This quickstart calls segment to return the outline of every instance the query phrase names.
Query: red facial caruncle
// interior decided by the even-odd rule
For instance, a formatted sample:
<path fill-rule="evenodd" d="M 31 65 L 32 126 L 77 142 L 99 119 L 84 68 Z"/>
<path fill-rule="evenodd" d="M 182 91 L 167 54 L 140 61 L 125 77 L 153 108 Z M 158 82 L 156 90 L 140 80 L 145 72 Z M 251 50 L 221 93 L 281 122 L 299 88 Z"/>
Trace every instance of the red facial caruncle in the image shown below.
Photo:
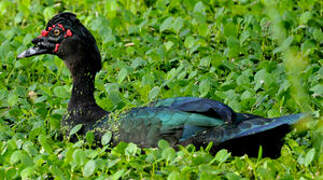
<path fill-rule="evenodd" d="M 57 43 L 55 46 L 55 48 L 53 52 L 55 53 L 58 52 L 58 47 L 59 49 L 60 44 Z"/>
<path fill-rule="evenodd" d="M 63 25 L 58 23 L 57 25 L 52 25 L 52 26 L 47 28 L 47 30 L 42 30 L 41 32 L 41 36 L 39 36 L 39 38 L 43 37 L 47 37 L 49 33 L 50 32 L 57 29 L 62 31 L 65 32 L 64 37 L 64 38 L 71 37 L 73 35 L 71 30 L 69 29 L 65 29 Z M 58 43 L 55 44 L 55 49 L 53 51 L 54 53 L 58 52 L 58 51 L 60 44 Z"/>
<path fill-rule="evenodd" d="M 49 32 L 45 30 L 42 30 L 41 35 L 43 37 L 49 36 L 48 35 Z"/>
<path fill-rule="evenodd" d="M 73 36 L 72 35 L 72 33 L 70 29 L 67 29 L 66 34 L 65 33 L 64 38 L 69 37 Z"/>
<path fill-rule="evenodd" d="M 58 28 L 59 26 L 64 32 L 65 30 L 65 29 L 62 24 L 58 24 Z"/>

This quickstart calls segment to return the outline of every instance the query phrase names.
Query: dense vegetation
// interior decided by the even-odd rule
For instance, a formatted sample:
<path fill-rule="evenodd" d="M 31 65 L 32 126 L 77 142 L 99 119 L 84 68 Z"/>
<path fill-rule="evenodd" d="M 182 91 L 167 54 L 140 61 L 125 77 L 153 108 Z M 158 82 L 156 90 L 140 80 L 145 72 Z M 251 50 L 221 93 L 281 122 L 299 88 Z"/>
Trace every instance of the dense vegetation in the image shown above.
<path fill-rule="evenodd" d="M 208 179 L 212 178 L 223 179 L 308 179 L 323 178 L 323 125 L 321 116 L 323 103 L 323 84 L 322 52 L 323 35 L 322 0 L 297 0 L 264 1 L 238 0 L 234 1 L 218 0 L 119 0 L 98 1 L 90 0 L 55 1 L 25 0 L 1 0 L 0 5 L 0 149 L 0 179 L 106 179 L 130 178 L 139 179 Z M 199 150 L 192 146 L 182 147 L 177 151 L 167 145 L 167 141 L 160 141 L 158 149 L 140 149 L 134 144 L 122 143 L 115 147 L 105 145 L 110 138 L 108 133 L 101 141 L 102 145 L 98 147 L 93 143 L 93 138 L 90 133 L 75 143 L 70 143 L 66 137 L 63 141 L 59 130 L 60 122 L 66 110 L 71 88 L 71 79 L 68 71 L 63 62 L 57 57 L 45 55 L 19 60 L 15 58 L 18 53 L 30 46 L 32 38 L 38 36 L 48 20 L 57 13 L 64 11 L 74 12 L 96 37 L 103 57 L 103 70 L 96 76 L 96 100 L 107 111 L 119 112 L 132 107 L 142 106 L 158 98 L 185 96 L 205 97 L 226 103 L 238 112 L 247 112 L 268 117 L 272 117 L 301 112 L 309 112 L 313 116 L 300 123 L 285 139 L 280 158 L 276 159 L 263 158 L 260 151 L 258 159 L 246 156 L 234 157 L 224 149 L 213 155 L 208 153 L 208 148 Z"/>

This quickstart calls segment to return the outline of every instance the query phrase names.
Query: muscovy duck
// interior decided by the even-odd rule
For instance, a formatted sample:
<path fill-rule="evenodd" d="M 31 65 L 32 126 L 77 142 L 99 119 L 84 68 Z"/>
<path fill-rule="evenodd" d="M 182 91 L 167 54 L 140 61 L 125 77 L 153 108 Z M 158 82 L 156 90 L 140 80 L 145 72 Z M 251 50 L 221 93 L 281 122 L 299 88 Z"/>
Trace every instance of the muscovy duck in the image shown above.
<path fill-rule="evenodd" d="M 248 114 L 234 112 L 231 108 L 220 102 L 204 98 L 186 97 L 179 97 L 160 100 L 152 103 L 146 107 L 135 108 L 127 112 L 121 114 L 118 119 L 109 118 L 109 113 L 97 105 L 93 94 L 95 89 L 94 85 L 95 75 L 101 68 L 101 56 L 95 40 L 93 36 L 81 23 L 73 13 L 66 12 L 55 15 L 48 23 L 46 29 L 42 31 L 40 36 L 32 40 L 34 46 L 26 50 L 17 56 L 17 58 L 23 58 L 43 54 L 51 54 L 56 55 L 62 59 L 71 73 L 73 80 L 73 85 L 71 98 L 68 105 L 68 112 L 62 121 L 62 127 L 69 132 L 71 128 L 79 124 L 82 124 L 81 134 L 89 131 L 93 131 L 98 139 L 107 131 L 111 131 L 113 135 L 111 143 L 115 144 L 121 141 L 137 143 L 140 147 L 156 147 L 159 140 L 163 139 L 167 140 L 172 146 L 193 144 L 199 147 L 205 146 L 210 142 L 214 142 L 213 151 L 223 148 L 227 149 L 235 155 L 242 155 L 246 153 L 251 156 L 257 156 L 260 144 L 263 149 L 263 156 L 275 157 L 279 156 L 282 144 L 282 139 L 290 130 L 290 125 L 294 124 L 305 115 L 303 114 L 297 114 L 270 119 Z"/>

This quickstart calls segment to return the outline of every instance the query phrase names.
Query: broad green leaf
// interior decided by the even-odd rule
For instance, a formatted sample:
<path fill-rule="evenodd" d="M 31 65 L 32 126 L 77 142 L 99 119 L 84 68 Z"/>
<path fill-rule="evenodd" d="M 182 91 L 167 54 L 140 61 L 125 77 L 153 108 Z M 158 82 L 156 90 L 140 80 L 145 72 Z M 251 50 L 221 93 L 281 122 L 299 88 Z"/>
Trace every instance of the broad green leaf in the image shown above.
<path fill-rule="evenodd" d="M 172 17 L 168 17 L 168 18 L 164 20 L 160 27 L 160 31 L 162 32 L 166 30 L 170 30 L 173 24 L 174 20 L 174 18 Z"/>
<path fill-rule="evenodd" d="M 199 85 L 199 91 L 201 95 L 199 96 L 201 97 L 205 97 L 207 95 L 211 88 L 210 81 L 208 79 L 204 79 Z"/>
<path fill-rule="evenodd" d="M 132 143 L 129 143 L 126 149 L 125 150 L 125 155 L 131 156 L 135 156 L 138 151 L 139 148 L 138 148 L 136 144 Z"/>
<path fill-rule="evenodd" d="M 91 131 L 89 131 L 87 132 L 85 137 L 87 142 L 90 144 L 92 144 L 94 142 L 95 138 L 95 136 L 93 132 Z"/>
<path fill-rule="evenodd" d="M 193 47 L 194 43 L 195 45 L 195 40 L 192 36 L 188 36 L 185 40 L 184 42 L 184 46 L 187 48 L 189 48 Z"/>
<path fill-rule="evenodd" d="M 168 175 L 167 180 L 181 180 L 182 178 L 179 172 L 177 171 L 173 171 Z"/>
<path fill-rule="evenodd" d="M 65 86 L 56 86 L 53 90 L 54 94 L 58 97 L 64 98 L 68 98 L 70 93 L 68 92 Z"/>
<path fill-rule="evenodd" d="M 205 23 L 203 23 L 199 25 L 198 28 L 199 35 L 206 37 L 209 33 L 209 29 L 207 24 Z"/>
<path fill-rule="evenodd" d="M 112 133 L 109 131 L 108 131 L 102 136 L 101 140 L 101 144 L 104 145 L 106 145 L 110 142 L 112 137 Z"/>
<path fill-rule="evenodd" d="M 169 41 L 165 43 L 164 44 L 167 51 L 170 49 L 171 49 L 171 47 L 175 44 L 171 41 Z"/>
<path fill-rule="evenodd" d="M 128 75 L 128 71 L 127 68 L 123 68 L 119 71 L 118 76 L 118 83 L 122 83 L 127 76 Z"/>
<path fill-rule="evenodd" d="M 121 169 L 119 170 L 115 173 L 112 175 L 112 179 L 116 180 L 120 178 L 124 175 L 125 171 L 124 169 Z"/>
<path fill-rule="evenodd" d="M 12 154 L 10 157 L 10 163 L 13 164 L 14 164 L 21 160 L 22 154 L 23 153 L 19 150 L 18 150 L 13 153 Z"/>
<path fill-rule="evenodd" d="M 18 100 L 18 96 L 16 94 L 12 93 L 10 93 L 8 98 L 8 102 L 9 106 L 13 106 L 16 105 L 16 104 Z"/>
<path fill-rule="evenodd" d="M 83 176 L 86 177 L 90 177 L 95 172 L 96 166 L 96 161 L 94 160 L 89 160 L 85 165 L 83 169 Z"/>
<path fill-rule="evenodd" d="M 287 50 L 292 43 L 294 39 L 294 38 L 293 36 L 289 36 L 288 38 L 283 41 L 279 47 L 273 50 L 274 55 L 275 54 L 279 52 L 283 52 Z"/>
<path fill-rule="evenodd" d="M 118 6 L 117 1 L 115 0 L 109 0 L 107 1 L 106 2 L 105 8 L 107 11 L 107 16 L 112 19 L 113 18 L 116 16 L 117 12 L 116 13 Z"/>
<path fill-rule="evenodd" d="M 161 149 L 165 149 L 169 147 L 169 143 L 166 141 L 162 139 L 162 141 L 161 139 L 158 143 L 158 147 Z"/>
<path fill-rule="evenodd" d="M 149 93 L 149 98 L 150 100 L 154 100 L 158 95 L 160 92 L 160 88 L 159 87 L 155 87 L 151 89 Z"/>
<path fill-rule="evenodd" d="M 224 26 L 224 30 L 223 28 L 224 34 L 226 37 L 230 37 L 237 38 L 237 28 L 235 24 L 231 22 L 228 23 L 227 22 Z"/>
<path fill-rule="evenodd" d="M 312 13 L 308 11 L 304 12 L 302 15 L 301 13 L 300 20 L 300 24 L 306 24 L 312 17 Z"/>
<path fill-rule="evenodd" d="M 55 11 L 53 7 L 46 7 L 43 12 L 44 18 L 45 16 L 45 21 L 51 20 L 49 19 L 51 18 L 55 15 Z"/>
<path fill-rule="evenodd" d="M 71 129 L 71 130 L 69 134 L 69 136 L 71 136 L 77 133 L 83 126 L 83 124 L 79 124 L 75 126 Z"/>
<path fill-rule="evenodd" d="M 76 149 L 73 153 L 73 160 L 76 164 L 78 166 L 83 166 L 85 164 L 86 158 L 86 154 L 83 150 L 79 149 Z"/>
<path fill-rule="evenodd" d="M 172 25 L 172 29 L 173 29 L 175 33 L 179 33 L 182 27 L 183 27 L 184 21 L 181 17 L 177 17 L 174 21 Z"/>
<path fill-rule="evenodd" d="M 262 87 L 265 82 L 267 79 L 268 74 L 266 70 L 264 69 L 261 70 L 256 73 L 254 78 L 256 83 L 254 89 L 255 90 L 257 90 Z"/>
<path fill-rule="evenodd" d="M 51 166 L 50 169 L 50 170 L 53 174 L 53 175 L 57 177 L 55 178 L 61 178 L 59 179 L 65 180 L 66 178 L 64 175 L 63 171 L 59 168 L 55 166 Z"/>
<path fill-rule="evenodd" d="M 28 179 L 35 171 L 33 167 L 28 167 L 24 169 L 23 169 L 20 174 L 23 180 L 24 179 Z"/>
<path fill-rule="evenodd" d="M 318 84 L 310 88 L 310 92 L 311 91 L 315 93 L 311 96 L 317 97 L 315 96 L 321 96 L 322 98 L 323 94 L 323 85 L 322 84 Z"/>
<path fill-rule="evenodd" d="M 315 155 L 315 149 L 313 148 L 309 150 L 306 154 L 304 160 L 304 164 L 305 166 L 309 166 L 313 160 Z"/>
<path fill-rule="evenodd" d="M 163 149 L 162 154 L 162 158 L 168 160 L 166 161 L 170 161 L 172 160 L 176 157 L 176 153 L 174 149 L 170 147 L 169 147 L 165 149 Z"/>
<path fill-rule="evenodd" d="M 53 152 L 52 148 L 49 143 L 48 144 L 47 137 L 45 135 L 41 134 L 38 136 L 38 141 L 39 141 L 41 145 L 47 153 L 52 154 Z"/>
<path fill-rule="evenodd" d="M 196 12 L 203 13 L 205 10 L 206 9 L 205 6 L 202 1 L 199 1 L 199 3 L 198 1 L 194 7 L 193 13 L 194 12 Z"/>
<path fill-rule="evenodd" d="M 232 154 L 228 153 L 229 152 L 225 149 L 223 149 L 221 150 L 216 153 L 215 160 L 221 164 L 225 162 L 230 156 Z"/>
<path fill-rule="evenodd" d="M 203 57 L 200 61 L 200 66 L 209 67 L 211 62 L 211 59 L 208 55 L 207 57 Z"/>

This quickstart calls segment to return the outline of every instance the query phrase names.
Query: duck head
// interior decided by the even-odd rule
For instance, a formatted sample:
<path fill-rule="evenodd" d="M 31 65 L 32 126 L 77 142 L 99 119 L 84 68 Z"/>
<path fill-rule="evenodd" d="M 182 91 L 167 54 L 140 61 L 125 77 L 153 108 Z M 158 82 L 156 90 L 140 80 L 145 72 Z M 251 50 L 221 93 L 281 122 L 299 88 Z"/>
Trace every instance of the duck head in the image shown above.
<path fill-rule="evenodd" d="M 40 32 L 42 34 L 31 41 L 35 45 L 21 53 L 17 57 L 18 59 L 23 58 L 44 54 L 49 54 L 56 55 L 61 58 L 73 74 L 73 72 L 78 72 L 83 69 L 86 69 L 87 72 L 92 72 L 97 73 L 101 68 L 101 57 L 95 40 L 93 36 L 80 22 L 73 13 L 65 12 L 56 15 L 48 22 L 46 28 Z"/>

